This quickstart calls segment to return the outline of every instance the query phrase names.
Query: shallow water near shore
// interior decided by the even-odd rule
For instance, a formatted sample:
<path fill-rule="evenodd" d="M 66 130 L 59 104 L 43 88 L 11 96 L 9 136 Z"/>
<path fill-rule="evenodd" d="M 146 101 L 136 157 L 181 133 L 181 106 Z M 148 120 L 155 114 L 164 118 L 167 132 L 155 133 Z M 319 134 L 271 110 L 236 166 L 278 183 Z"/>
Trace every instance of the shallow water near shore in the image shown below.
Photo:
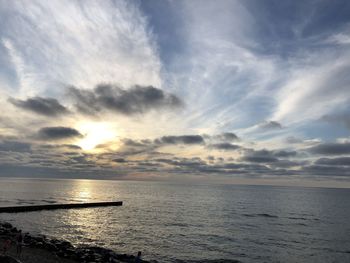
<path fill-rule="evenodd" d="M 82 180 L 54 180 L 0 179 L 0 206 L 40 204 L 109 201 L 121 200 L 125 202 L 122 207 L 111 207 L 34 212 L 11 214 L 0 214 L 0 220 L 7 221 L 26 231 L 67 240 L 77 245 L 82 244 L 95 245 L 110 248 L 122 253 L 135 253 L 139 250 L 143 251 L 145 259 L 154 259 L 160 262 L 203 261 L 218 259 L 235 259 L 246 262 L 350 262 L 350 189 L 338 189 L 262 186 L 216 185 L 200 185 L 158 182 L 106 181 Z"/>

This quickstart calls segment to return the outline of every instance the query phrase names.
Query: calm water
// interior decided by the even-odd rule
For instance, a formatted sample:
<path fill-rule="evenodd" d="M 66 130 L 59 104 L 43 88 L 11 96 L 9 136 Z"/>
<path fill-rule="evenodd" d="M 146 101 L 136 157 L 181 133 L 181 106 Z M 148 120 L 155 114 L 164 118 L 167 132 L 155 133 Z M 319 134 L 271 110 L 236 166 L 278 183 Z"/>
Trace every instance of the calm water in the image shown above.
<path fill-rule="evenodd" d="M 27 231 L 68 240 L 75 244 L 85 244 L 109 247 L 119 252 L 132 253 L 142 249 L 145 259 L 156 259 L 162 262 L 177 262 L 193 260 L 202 261 L 213 259 L 237 259 L 244 262 L 350 262 L 350 189 L 300 188 L 259 186 L 207 185 L 193 185 L 152 182 L 128 182 L 72 180 L 24 180 L 0 179 L 0 206 L 94 201 L 124 200 L 124 207 L 48 211 L 13 214 L 0 214 L 0 220 L 8 221 Z"/>

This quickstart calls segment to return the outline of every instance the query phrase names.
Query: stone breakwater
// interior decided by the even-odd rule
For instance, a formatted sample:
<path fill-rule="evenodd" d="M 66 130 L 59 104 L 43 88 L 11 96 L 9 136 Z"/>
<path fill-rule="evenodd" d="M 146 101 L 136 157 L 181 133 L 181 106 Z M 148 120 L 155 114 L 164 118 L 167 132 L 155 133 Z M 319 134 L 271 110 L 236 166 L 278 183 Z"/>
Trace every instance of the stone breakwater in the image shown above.
<path fill-rule="evenodd" d="M 69 259 L 77 262 L 86 263 L 104 263 L 108 262 L 117 263 L 125 262 L 130 263 L 135 262 L 135 256 L 126 254 L 118 254 L 112 250 L 100 247 L 90 246 L 74 247 L 70 242 L 56 239 L 50 239 L 45 236 L 34 236 L 27 233 L 23 233 L 24 240 L 23 238 L 25 248 L 26 247 L 43 249 L 48 251 L 54 255 L 63 258 Z M 9 238 L 14 241 L 19 231 L 20 230 L 6 222 L 0 222 L 0 238 L 4 239 Z M 157 263 L 157 261 L 149 261 L 141 260 L 141 262 L 146 263 Z"/>

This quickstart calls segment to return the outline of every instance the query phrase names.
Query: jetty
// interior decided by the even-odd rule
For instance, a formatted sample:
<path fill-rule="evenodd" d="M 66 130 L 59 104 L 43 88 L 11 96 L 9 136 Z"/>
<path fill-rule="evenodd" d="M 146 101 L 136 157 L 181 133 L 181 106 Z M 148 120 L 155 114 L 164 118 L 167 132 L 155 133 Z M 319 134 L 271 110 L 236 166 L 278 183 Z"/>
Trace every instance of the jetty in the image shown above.
<path fill-rule="evenodd" d="M 121 201 L 116 201 L 112 202 L 103 202 L 81 203 L 74 203 L 58 204 L 38 205 L 22 206 L 0 207 L 0 213 L 9 213 L 28 212 L 35 211 L 48 210 L 67 209 L 88 208 L 99 207 L 118 206 L 122 206 L 123 202 Z"/>

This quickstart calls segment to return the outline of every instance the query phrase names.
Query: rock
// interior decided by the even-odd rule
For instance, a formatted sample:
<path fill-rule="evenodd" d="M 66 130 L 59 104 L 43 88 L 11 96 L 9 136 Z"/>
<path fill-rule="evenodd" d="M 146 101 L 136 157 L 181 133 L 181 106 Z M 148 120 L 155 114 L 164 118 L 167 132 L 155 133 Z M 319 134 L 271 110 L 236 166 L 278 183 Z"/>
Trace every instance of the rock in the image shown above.
<path fill-rule="evenodd" d="M 42 242 L 36 242 L 35 245 L 35 247 L 42 248 L 44 248 L 44 246 Z"/>
<path fill-rule="evenodd" d="M 56 255 L 60 257 L 63 257 L 64 253 L 62 251 L 58 251 L 57 253 L 56 251 Z"/>
<path fill-rule="evenodd" d="M 49 243 L 45 243 L 44 245 L 45 246 L 43 247 L 49 251 L 53 252 L 58 250 L 56 246 L 53 244 Z"/>
<path fill-rule="evenodd" d="M 56 242 L 56 244 L 55 244 L 59 249 L 64 250 L 70 249 L 74 249 L 74 247 L 70 242 L 66 241 L 62 241 L 60 242 Z"/>
<path fill-rule="evenodd" d="M 6 222 L 4 223 L 2 223 L 2 225 L 4 228 L 11 229 L 13 227 L 10 223 Z"/>
<path fill-rule="evenodd" d="M 9 256 L 1 256 L 0 254 L 0 262 L 3 263 L 21 263 L 21 262 Z"/>

